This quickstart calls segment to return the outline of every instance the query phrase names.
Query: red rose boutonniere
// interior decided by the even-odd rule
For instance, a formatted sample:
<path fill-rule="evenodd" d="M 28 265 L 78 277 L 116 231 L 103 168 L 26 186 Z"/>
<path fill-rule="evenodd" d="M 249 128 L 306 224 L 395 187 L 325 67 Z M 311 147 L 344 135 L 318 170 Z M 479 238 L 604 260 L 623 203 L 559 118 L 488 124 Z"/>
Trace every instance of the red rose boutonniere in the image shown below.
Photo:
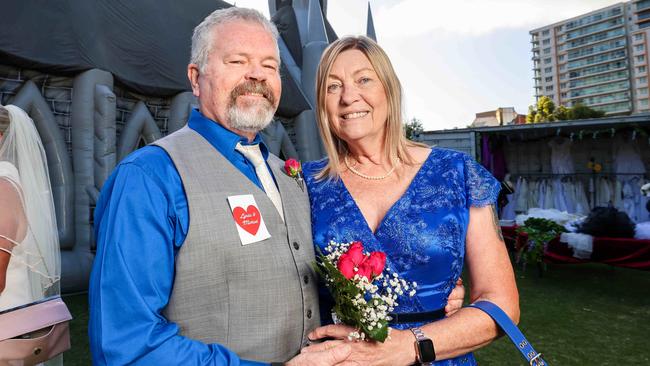
<path fill-rule="evenodd" d="M 300 162 L 292 158 L 290 158 L 285 161 L 284 167 L 286 174 L 295 179 L 299 187 L 304 191 L 304 181 L 302 175 L 302 167 Z"/>

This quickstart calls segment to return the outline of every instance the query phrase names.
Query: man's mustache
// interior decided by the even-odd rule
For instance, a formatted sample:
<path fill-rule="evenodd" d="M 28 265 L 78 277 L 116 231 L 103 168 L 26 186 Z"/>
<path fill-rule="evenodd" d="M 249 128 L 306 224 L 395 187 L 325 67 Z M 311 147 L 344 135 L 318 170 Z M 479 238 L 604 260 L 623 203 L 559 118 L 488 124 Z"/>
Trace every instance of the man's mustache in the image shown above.
<path fill-rule="evenodd" d="M 238 85 L 232 90 L 231 95 L 231 104 L 235 105 L 236 98 L 240 96 L 253 93 L 262 95 L 266 99 L 268 100 L 271 105 L 275 105 L 275 97 L 272 92 L 271 88 L 264 82 L 254 81 L 246 81 Z"/>

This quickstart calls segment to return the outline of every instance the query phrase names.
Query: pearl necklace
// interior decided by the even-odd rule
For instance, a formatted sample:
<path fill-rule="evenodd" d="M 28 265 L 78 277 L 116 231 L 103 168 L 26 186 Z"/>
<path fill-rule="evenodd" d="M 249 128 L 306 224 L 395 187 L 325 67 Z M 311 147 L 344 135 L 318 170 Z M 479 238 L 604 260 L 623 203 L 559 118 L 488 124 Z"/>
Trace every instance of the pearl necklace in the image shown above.
<path fill-rule="evenodd" d="M 372 176 L 364 174 L 354 169 L 349 163 L 348 159 L 348 155 L 347 154 L 344 158 L 344 162 L 347 168 L 354 174 L 362 178 L 369 180 L 382 180 L 390 176 L 394 171 L 396 167 L 394 166 L 386 173 L 384 175 L 380 176 Z M 401 159 L 398 158 L 398 163 L 401 163 Z"/>

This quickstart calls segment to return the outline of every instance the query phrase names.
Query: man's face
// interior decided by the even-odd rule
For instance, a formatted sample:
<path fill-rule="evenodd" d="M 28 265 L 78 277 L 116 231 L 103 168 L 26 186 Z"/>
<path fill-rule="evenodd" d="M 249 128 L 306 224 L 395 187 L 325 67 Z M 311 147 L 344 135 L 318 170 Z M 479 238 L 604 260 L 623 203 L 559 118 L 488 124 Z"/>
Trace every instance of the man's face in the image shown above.
<path fill-rule="evenodd" d="M 192 84 L 193 92 L 199 99 L 200 112 L 207 117 L 222 124 L 227 128 L 236 132 L 255 133 L 264 128 L 271 120 L 279 103 L 281 88 L 279 69 L 280 62 L 276 42 L 272 35 L 259 24 L 245 21 L 232 21 L 213 28 L 209 56 L 203 70 L 192 64 L 188 68 L 188 76 Z"/>

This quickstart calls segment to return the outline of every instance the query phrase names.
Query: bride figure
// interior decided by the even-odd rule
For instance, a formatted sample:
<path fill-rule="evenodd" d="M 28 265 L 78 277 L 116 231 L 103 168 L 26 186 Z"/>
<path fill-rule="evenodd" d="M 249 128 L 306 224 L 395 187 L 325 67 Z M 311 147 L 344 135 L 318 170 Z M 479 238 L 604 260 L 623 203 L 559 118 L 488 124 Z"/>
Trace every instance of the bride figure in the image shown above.
<path fill-rule="evenodd" d="M 60 255 L 56 219 L 44 148 L 33 122 L 23 110 L 15 106 L 9 105 L 4 107 L 0 105 L 0 311 L 26 304 L 60 292 Z"/>

